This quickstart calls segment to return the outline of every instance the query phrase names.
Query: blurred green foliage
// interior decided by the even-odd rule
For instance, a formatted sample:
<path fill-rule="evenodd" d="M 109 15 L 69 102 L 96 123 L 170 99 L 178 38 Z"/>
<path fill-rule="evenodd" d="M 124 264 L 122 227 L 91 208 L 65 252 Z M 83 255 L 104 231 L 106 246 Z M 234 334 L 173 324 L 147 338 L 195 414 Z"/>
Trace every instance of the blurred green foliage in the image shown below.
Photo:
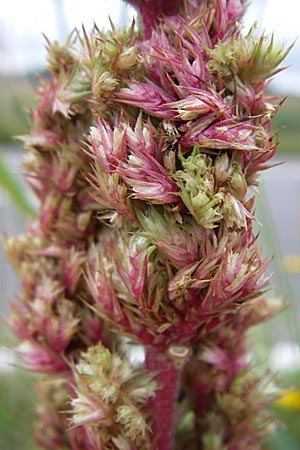
<path fill-rule="evenodd" d="M 2 189 L 6 192 L 9 197 L 10 201 L 22 214 L 34 216 L 36 212 L 28 199 L 20 182 L 18 177 L 14 175 L 8 166 L 3 155 L 0 147 L 0 189 Z"/>
<path fill-rule="evenodd" d="M 0 373 L 0 448 L 4 450 L 33 450 L 32 433 L 32 428 L 34 417 L 33 406 L 34 408 L 34 393 L 31 380 L 28 374 L 24 374 L 21 370 L 16 369 L 6 373 Z"/>
<path fill-rule="evenodd" d="M 266 440 L 266 445 L 268 450 L 300 450 L 300 429 L 299 425 L 300 421 L 300 404 L 299 400 L 300 396 L 299 392 L 300 386 L 300 370 L 294 370 L 290 369 L 282 372 L 278 377 L 278 385 L 284 389 L 293 387 L 292 389 L 297 400 L 297 404 L 294 402 L 285 402 L 285 405 L 280 405 L 280 402 L 274 404 L 272 409 L 280 425 L 272 436 Z"/>
<path fill-rule="evenodd" d="M 9 354 L 16 342 L 15 338 L 1 325 L 0 328 L 0 339 L 1 345 L 0 350 L 1 354 L 0 367 L 0 450 L 33 450 L 34 448 L 32 432 L 34 417 L 35 393 L 33 387 L 33 376 L 21 369 L 8 364 L 3 361 L 3 352 Z"/>
<path fill-rule="evenodd" d="M 278 155 L 285 153 L 292 154 L 296 155 L 297 153 L 300 157 L 300 97 L 288 97 L 283 103 L 281 107 L 276 115 L 273 120 L 273 133 L 280 129 L 279 139 Z"/>
<path fill-rule="evenodd" d="M 30 77 L 7 77 L 1 76 L 0 81 L 0 142 L 11 143 L 15 136 L 26 133 L 28 129 L 30 122 L 28 114 L 28 110 L 33 107 L 35 101 L 33 84 Z"/>

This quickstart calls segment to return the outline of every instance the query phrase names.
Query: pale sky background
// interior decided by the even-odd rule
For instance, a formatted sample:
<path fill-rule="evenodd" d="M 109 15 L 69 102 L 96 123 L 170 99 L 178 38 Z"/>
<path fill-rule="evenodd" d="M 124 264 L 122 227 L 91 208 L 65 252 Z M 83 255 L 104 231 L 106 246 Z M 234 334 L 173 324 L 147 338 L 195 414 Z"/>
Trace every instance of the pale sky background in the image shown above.
<path fill-rule="evenodd" d="M 0 73 L 23 72 L 30 70 L 36 71 L 45 65 L 45 54 L 43 33 L 51 40 L 63 41 L 67 31 L 75 27 L 81 28 L 82 22 L 88 30 L 95 21 L 100 28 L 109 26 L 108 15 L 115 22 L 123 21 L 132 16 L 133 11 L 118 0 L 86 0 L 82 1 L 68 0 L 0 0 Z M 258 21 L 258 30 L 268 33 L 274 32 L 275 41 L 290 44 L 300 35 L 300 0 L 252 0 L 245 17 L 244 23 L 247 30 L 254 22 Z M 283 94 L 298 93 L 300 96 L 300 37 L 284 64 L 292 66 L 277 76 L 271 85 Z"/>

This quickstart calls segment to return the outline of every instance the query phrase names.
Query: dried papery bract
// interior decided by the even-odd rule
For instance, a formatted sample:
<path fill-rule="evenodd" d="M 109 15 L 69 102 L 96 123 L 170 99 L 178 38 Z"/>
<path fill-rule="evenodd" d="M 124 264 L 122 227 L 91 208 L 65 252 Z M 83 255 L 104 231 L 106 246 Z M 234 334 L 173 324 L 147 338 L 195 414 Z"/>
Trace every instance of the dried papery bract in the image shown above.
<path fill-rule="evenodd" d="M 138 34 L 133 24 L 126 30 L 113 25 L 110 31 L 102 32 L 95 26 L 92 30 L 73 33 L 64 45 L 47 42 L 49 76 L 41 81 L 30 133 L 22 138 L 28 151 L 24 165 L 28 183 L 40 202 L 37 219 L 29 224 L 26 235 L 6 240 L 7 253 L 20 278 L 22 288 L 8 323 L 21 342 L 17 350 L 27 369 L 43 373 L 48 382 L 40 389 L 36 438 L 41 449 L 84 450 L 169 450 L 186 448 L 212 450 L 255 450 L 261 448 L 261 439 L 272 429 L 272 417 L 263 410 L 270 398 L 264 394 L 264 380 L 250 365 L 245 335 L 250 327 L 269 318 L 274 313 L 264 298 L 268 280 L 265 274 L 268 263 L 262 259 L 252 227 L 255 220 L 254 203 L 261 171 L 269 167 L 278 142 L 270 134 L 270 122 L 278 108 L 266 91 L 268 80 L 277 72 L 286 52 L 267 36 L 256 37 L 254 30 L 244 33 L 239 22 L 245 8 L 240 0 L 187 0 L 172 2 L 131 1 L 140 11 L 143 26 Z"/>

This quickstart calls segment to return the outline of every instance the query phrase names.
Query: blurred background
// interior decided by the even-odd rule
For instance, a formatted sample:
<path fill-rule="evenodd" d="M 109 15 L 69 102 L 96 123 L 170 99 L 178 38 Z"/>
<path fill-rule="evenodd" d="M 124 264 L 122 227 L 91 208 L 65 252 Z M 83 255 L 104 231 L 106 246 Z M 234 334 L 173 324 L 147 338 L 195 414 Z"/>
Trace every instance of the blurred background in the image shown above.
<path fill-rule="evenodd" d="M 299 28 L 300 4 L 298 0 L 252 0 L 243 21 L 246 32 L 256 20 L 258 32 L 274 33 L 275 41 L 284 42 L 287 46 L 296 41 L 285 61 L 286 69 L 276 76 L 269 85 L 269 91 L 282 99 L 287 97 L 273 122 L 274 131 L 280 129 L 280 146 L 274 162 L 285 162 L 263 174 L 263 184 L 257 204 L 257 214 L 262 225 L 259 229 L 261 246 L 265 255 L 274 256 L 271 269 L 273 273 L 272 291 L 268 295 L 275 301 L 280 298 L 289 308 L 263 327 L 256 327 L 250 338 L 258 370 L 271 368 L 277 375 L 278 384 L 283 389 L 293 389 L 274 406 L 284 426 L 265 444 L 265 449 L 276 450 L 300 450 L 300 330 L 300 230 L 300 51 Z M 109 15 L 113 22 L 123 25 L 130 21 L 134 11 L 119 0 L 86 0 L 80 3 L 69 0 L 2 0 L 0 11 L 0 216 L 0 232 L 3 237 L 21 233 L 25 228 L 27 219 L 36 207 L 34 199 L 26 188 L 22 178 L 23 149 L 14 136 L 25 134 L 30 126 L 27 110 L 34 106 L 35 101 L 33 93 L 38 83 L 37 74 L 42 73 L 45 65 L 45 40 L 42 33 L 52 40 L 64 41 L 70 30 L 83 24 L 89 30 L 95 21 L 99 28 L 109 28 Z M 0 322 L 0 448 L 11 450 L 32 450 L 31 428 L 33 417 L 34 392 L 32 388 L 32 377 L 14 366 L 13 339 L 4 324 Z M 18 281 L 5 259 L 4 253 L 0 245 L 0 314 L 2 318 L 9 314 L 9 304 L 18 294 Z"/>

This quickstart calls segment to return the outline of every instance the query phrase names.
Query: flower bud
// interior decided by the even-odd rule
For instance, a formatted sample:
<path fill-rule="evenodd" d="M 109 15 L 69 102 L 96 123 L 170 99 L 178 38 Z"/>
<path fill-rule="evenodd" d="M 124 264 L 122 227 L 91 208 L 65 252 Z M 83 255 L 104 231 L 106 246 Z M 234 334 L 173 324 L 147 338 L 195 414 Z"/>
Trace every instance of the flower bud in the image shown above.
<path fill-rule="evenodd" d="M 133 46 L 128 49 L 124 50 L 119 56 L 116 61 L 114 65 L 115 68 L 120 70 L 124 70 L 131 69 L 136 65 L 137 61 L 137 46 Z"/>
<path fill-rule="evenodd" d="M 117 414 L 116 421 L 124 425 L 125 430 L 127 435 L 135 442 L 139 442 L 145 437 L 146 433 L 147 426 L 146 422 L 144 418 L 137 409 L 130 405 L 121 405 L 117 410 Z"/>
<path fill-rule="evenodd" d="M 67 365 L 60 355 L 56 353 L 46 346 L 38 343 L 33 340 L 28 340 L 21 343 L 17 348 L 17 353 L 26 364 L 25 369 L 32 371 L 43 373 L 51 374 L 55 374 L 64 372 L 68 370 L 68 366 Z"/>
<path fill-rule="evenodd" d="M 228 173 L 229 165 L 229 158 L 227 152 L 224 152 L 217 156 L 215 162 L 214 166 L 214 170 L 215 180 L 217 185 L 222 185 L 227 179 L 229 175 Z"/>
<path fill-rule="evenodd" d="M 102 98 L 100 97 L 106 98 L 110 96 L 112 92 L 116 90 L 119 85 L 119 81 L 113 76 L 113 74 L 108 71 L 106 71 L 99 76 L 95 75 L 92 81 L 92 91 L 95 98 Z"/>
<path fill-rule="evenodd" d="M 230 177 L 229 183 L 229 189 L 232 194 L 239 200 L 242 201 L 244 198 L 247 192 L 247 183 L 244 175 L 242 172 L 240 167 L 236 164 Z"/>

